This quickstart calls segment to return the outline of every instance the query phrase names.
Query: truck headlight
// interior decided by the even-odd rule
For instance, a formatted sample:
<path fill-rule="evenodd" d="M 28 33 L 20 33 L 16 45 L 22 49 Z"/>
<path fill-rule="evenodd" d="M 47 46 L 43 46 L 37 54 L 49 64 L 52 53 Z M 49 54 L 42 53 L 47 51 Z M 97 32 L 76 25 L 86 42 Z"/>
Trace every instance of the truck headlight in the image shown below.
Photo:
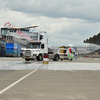
<path fill-rule="evenodd" d="M 33 54 L 33 56 L 37 56 L 37 54 Z"/>

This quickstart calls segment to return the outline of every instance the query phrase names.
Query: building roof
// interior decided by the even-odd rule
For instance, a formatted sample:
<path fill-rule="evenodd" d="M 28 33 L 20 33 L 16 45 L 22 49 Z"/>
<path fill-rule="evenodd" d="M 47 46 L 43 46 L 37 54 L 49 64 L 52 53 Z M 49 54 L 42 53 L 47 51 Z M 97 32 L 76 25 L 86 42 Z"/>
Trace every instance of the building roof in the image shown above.
<path fill-rule="evenodd" d="M 83 41 L 84 43 L 88 43 L 100 45 L 100 33 L 97 34 L 99 35 L 93 35 L 95 36 L 91 37 L 90 38 Z"/>
<path fill-rule="evenodd" d="M 16 29 L 25 29 L 38 27 L 39 26 L 31 26 L 29 27 L 9 27 L 7 28 Z"/>

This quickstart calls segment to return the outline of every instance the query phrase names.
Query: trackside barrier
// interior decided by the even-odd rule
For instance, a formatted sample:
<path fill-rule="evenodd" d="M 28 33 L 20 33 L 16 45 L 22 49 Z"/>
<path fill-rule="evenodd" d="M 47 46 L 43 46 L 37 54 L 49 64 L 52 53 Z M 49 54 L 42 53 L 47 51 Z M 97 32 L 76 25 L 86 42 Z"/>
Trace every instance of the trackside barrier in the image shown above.
<path fill-rule="evenodd" d="M 15 43 L 6 43 L 6 56 L 9 56 L 20 57 L 20 49 L 21 49 L 20 45 L 19 45 Z"/>
<path fill-rule="evenodd" d="M 49 62 L 49 55 L 48 54 L 44 54 L 43 59 L 43 64 L 48 64 Z"/>

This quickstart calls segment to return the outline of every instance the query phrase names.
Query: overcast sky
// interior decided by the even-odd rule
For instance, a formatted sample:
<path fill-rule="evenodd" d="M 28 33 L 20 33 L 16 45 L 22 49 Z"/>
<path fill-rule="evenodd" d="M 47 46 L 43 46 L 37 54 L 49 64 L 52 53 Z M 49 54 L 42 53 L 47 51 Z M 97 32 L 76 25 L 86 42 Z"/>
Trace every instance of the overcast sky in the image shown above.
<path fill-rule="evenodd" d="M 97 35 L 100 31 L 100 0 L 0 0 L 0 27 L 3 27 L 6 22 L 10 21 L 14 26 L 19 27 L 24 27 L 33 25 L 37 25 L 40 26 L 33 31 L 45 31 L 47 32 L 45 36 L 45 38 L 48 38 L 49 40 L 49 46 L 61 46 L 65 45 L 66 46 L 70 44 L 77 46 L 88 45 L 82 42 L 88 38 L 94 36 L 92 35 Z"/>

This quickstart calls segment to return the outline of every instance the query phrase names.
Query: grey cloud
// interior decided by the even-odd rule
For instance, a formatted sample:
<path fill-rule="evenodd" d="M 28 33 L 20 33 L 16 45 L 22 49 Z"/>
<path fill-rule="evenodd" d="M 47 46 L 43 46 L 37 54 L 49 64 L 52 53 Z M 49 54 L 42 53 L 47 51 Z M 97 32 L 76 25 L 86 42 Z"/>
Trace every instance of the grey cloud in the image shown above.
<path fill-rule="evenodd" d="M 1 0 L 0 3 L 2 9 L 8 9 L 16 11 L 19 11 L 25 13 L 30 16 L 44 16 L 57 18 L 61 17 L 72 18 L 78 18 L 88 20 L 91 22 L 92 21 L 100 21 L 100 12 L 99 14 L 100 5 L 99 7 L 100 1 L 98 0 L 93 1 L 95 0 Z"/>

